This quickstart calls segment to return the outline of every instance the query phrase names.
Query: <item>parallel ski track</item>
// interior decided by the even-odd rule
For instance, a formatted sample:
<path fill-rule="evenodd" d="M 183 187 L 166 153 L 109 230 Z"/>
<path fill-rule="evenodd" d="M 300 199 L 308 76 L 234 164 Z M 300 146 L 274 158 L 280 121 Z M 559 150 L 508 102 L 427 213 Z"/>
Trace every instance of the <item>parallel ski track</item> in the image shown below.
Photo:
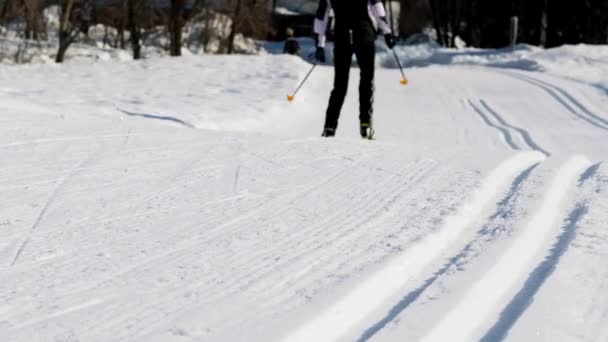
<path fill-rule="evenodd" d="M 509 123 L 493 108 L 484 100 L 480 100 L 479 105 L 475 104 L 473 100 L 469 99 L 468 103 L 487 125 L 498 130 L 502 134 L 507 145 L 514 150 L 522 150 L 526 149 L 532 151 L 537 151 L 543 153 L 547 158 L 552 154 L 536 143 L 529 132 L 522 128 L 513 125 Z M 514 137 L 519 137 L 519 139 L 522 144 L 516 142 Z"/>
<path fill-rule="evenodd" d="M 533 138 L 530 133 L 526 130 L 508 123 L 496 110 L 489 105 L 487 101 L 481 99 L 480 103 L 486 110 L 490 114 L 499 122 L 502 126 L 514 131 L 519 134 L 521 138 L 526 145 L 529 150 L 537 151 L 543 153 L 547 158 L 552 154 L 535 142 Z"/>
<path fill-rule="evenodd" d="M 524 185 L 530 177 L 532 173 L 541 163 L 537 163 L 527 169 L 522 171 L 513 181 L 508 192 L 500 200 L 497 204 L 496 210 L 483 225 L 474 238 L 459 249 L 457 253 L 447 259 L 446 263 L 438 269 L 418 287 L 412 290 L 402 297 L 400 301 L 390 308 L 385 316 L 365 330 L 358 340 L 360 342 L 368 341 L 395 319 L 404 311 L 418 300 L 420 296 L 432 286 L 453 268 L 460 268 L 470 261 L 470 257 L 478 251 L 479 245 L 485 241 L 497 239 L 503 233 L 504 227 L 500 223 L 501 220 L 511 214 L 521 197 L 525 195 L 522 191 Z"/>
<path fill-rule="evenodd" d="M 447 219 L 443 229 L 424 238 L 418 243 L 388 263 L 382 269 L 348 293 L 323 312 L 284 338 L 285 341 L 335 341 L 360 326 L 366 316 L 386 304 L 386 301 L 395 296 L 407 282 L 416 277 L 432 262 L 439 257 L 445 248 L 454 243 L 473 221 L 482 213 L 499 191 L 522 171 L 543 160 L 545 156 L 537 152 L 531 152 L 518 155 L 503 163 L 488 176 L 481 187 L 470 202 L 460 209 L 459 213 Z M 425 258 L 419 258 L 425 254 Z"/>
<path fill-rule="evenodd" d="M 473 109 L 480 117 L 485 124 L 499 131 L 503 137 L 506 143 L 511 149 L 521 151 L 521 147 L 516 144 L 511 133 L 509 129 L 491 121 L 489 116 L 477 105 L 469 98 L 468 103 Z"/>
<path fill-rule="evenodd" d="M 608 119 L 605 118 L 595 113 L 572 95 L 562 88 L 553 84 L 547 82 L 534 77 L 517 72 L 504 72 L 502 73 L 535 86 L 543 90 L 556 100 L 560 105 L 570 113 L 583 120 L 589 124 L 603 130 L 608 130 Z"/>
<path fill-rule="evenodd" d="M 582 177 L 591 165 L 588 159 L 582 156 L 575 156 L 560 167 L 543 200 L 542 204 L 529 221 L 526 228 L 516 239 L 509 249 L 505 251 L 492 269 L 488 270 L 486 274 L 467 291 L 458 304 L 447 313 L 421 340 L 426 341 L 467 341 L 479 338 L 476 334 L 487 324 L 488 317 L 492 317 L 503 304 L 513 289 L 519 285 L 527 272 L 533 271 L 538 249 L 542 247 L 549 236 L 554 235 L 555 225 L 562 216 L 561 209 L 576 181 Z M 491 328 L 486 338 L 503 335 L 510 324 L 504 321 L 498 321 L 495 329 Z M 534 293 L 536 289 L 529 283 L 525 283 L 524 288 Z M 467 316 L 466 320 L 458 319 Z"/>
<path fill-rule="evenodd" d="M 587 201 L 579 201 L 574 207 L 567 216 L 561 234 L 557 237 L 557 241 L 553 246 L 546 257 L 530 274 L 521 288 L 504 309 L 500 315 L 500 317 L 481 339 L 482 342 L 502 341 L 507 335 L 509 331 L 516 323 L 522 315 L 531 304 L 534 297 L 541 287 L 550 276 L 556 268 L 561 258 L 568 248 L 575 236 L 576 228 L 580 221 L 584 218 L 588 211 L 588 205 Z"/>

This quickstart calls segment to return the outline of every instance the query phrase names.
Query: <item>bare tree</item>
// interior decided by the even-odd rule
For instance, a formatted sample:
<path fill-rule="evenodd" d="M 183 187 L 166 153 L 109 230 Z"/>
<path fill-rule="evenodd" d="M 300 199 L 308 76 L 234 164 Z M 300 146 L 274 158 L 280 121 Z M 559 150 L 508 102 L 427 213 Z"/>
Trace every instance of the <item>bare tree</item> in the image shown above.
<path fill-rule="evenodd" d="M 227 52 L 228 54 L 232 54 L 234 49 L 234 41 L 236 34 L 238 22 L 240 18 L 241 6 L 242 1 L 240 0 L 236 0 L 235 7 L 232 17 L 232 21 L 227 43 Z"/>
<path fill-rule="evenodd" d="M 191 36 L 190 43 L 200 44 L 204 52 L 226 52 L 228 45 L 228 39 L 226 38 L 229 34 L 232 26 L 232 17 L 227 16 L 222 12 L 228 12 L 226 8 L 226 4 L 220 4 L 213 0 L 196 0 L 192 9 L 190 21 L 191 25 L 202 24 L 200 30 L 196 36 Z M 218 45 L 212 44 L 218 41 Z M 218 48 L 218 50 L 213 49 Z"/>
<path fill-rule="evenodd" d="M 130 34 L 130 40 L 133 52 L 133 59 L 137 60 L 141 59 L 141 35 L 139 19 L 137 15 L 137 11 L 141 6 L 141 2 L 137 0 L 127 0 L 128 14 L 128 23 Z"/>
<path fill-rule="evenodd" d="M 182 32 L 183 22 L 183 18 L 185 2 L 184 0 L 171 0 L 170 16 L 169 21 L 170 47 L 170 56 L 181 56 Z"/>
<path fill-rule="evenodd" d="M 75 41 L 80 32 L 87 34 L 88 28 L 91 22 L 92 4 L 90 0 L 61 0 L 61 12 L 59 30 L 58 34 L 59 38 L 59 45 L 56 57 L 56 62 L 61 63 L 64 61 L 65 55 L 70 45 Z"/>
<path fill-rule="evenodd" d="M 120 47 L 120 49 L 126 49 L 125 33 L 128 17 L 127 3 L 123 0 L 120 5 L 121 6 L 119 12 L 117 16 L 117 27 L 118 31 L 117 40 L 118 40 L 116 45 Z"/>
<path fill-rule="evenodd" d="M 138 60 L 142 58 L 142 43 L 147 38 L 157 19 L 154 13 L 154 9 L 148 0 L 124 0 L 127 8 L 125 21 L 129 32 L 129 39 L 130 41 L 134 59 Z"/>
<path fill-rule="evenodd" d="M 4 0 L 0 0 L 0 19 L 4 19 L 4 18 L 6 15 L 6 13 L 8 5 L 8 1 Z"/>
<path fill-rule="evenodd" d="M 5 20 L 10 16 L 10 12 L 13 11 L 14 3 L 13 1 L 7 0 L 0 0 L 0 19 Z"/>
<path fill-rule="evenodd" d="M 428 0 L 400 0 L 399 29 L 400 35 L 405 36 L 421 32 L 424 27 L 426 27 L 431 19 L 431 12 L 430 5 Z"/>
<path fill-rule="evenodd" d="M 226 43 L 226 52 L 231 55 L 235 49 L 234 45 L 237 32 L 245 35 L 265 39 L 271 28 L 271 3 L 267 0 L 234 0 L 231 15 L 231 23 L 229 32 Z"/>
<path fill-rule="evenodd" d="M 66 51 L 71 44 L 76 38 L 78 34 L 78 30 L 74 28 L 71 22 L 71 18 L 75 0 L 63 0 L 61 4 L 61 14 L 59 32 L 59 46 L 58 51 L 56 57 L 56 63 L 62 63 L 64 60 Z"/>
<path fill-rule="evenodd" d="M 447 43 L 445 39 L 446 36 L 444 32 L 440 14 L 440 9 L 438 5 L 435 0 L 429 0 L 429 3 L 431 10 L 433 22 L 433 25 L 436 31 L 438 43 L 446 47 Z"/>
<path fill-rule="evenodd" d="M 0 2 L 0 18 L 10 21 L 19 18 L 24 23 L 23 28 L 23 37 L 26 39 L 39 39 L 39 33 L 42 33 L 43 27 L 41 12 L 41 0 L 4 0 Z"/>
<path fill-rule="evenodd" d="M 24 11 L 25 23 L 25 38 L 38 40 L 42 25 L 41 12 L 41 0 L 22 0 L 23 7 Z"/>

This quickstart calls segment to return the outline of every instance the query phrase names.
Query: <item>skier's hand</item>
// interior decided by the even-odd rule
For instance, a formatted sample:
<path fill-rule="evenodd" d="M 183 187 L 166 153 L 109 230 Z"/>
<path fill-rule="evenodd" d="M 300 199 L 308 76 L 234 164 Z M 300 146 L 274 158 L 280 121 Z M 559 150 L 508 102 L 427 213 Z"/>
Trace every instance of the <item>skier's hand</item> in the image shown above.
<path fill-rule="evenodd" d="M 323 47 L 317 47 L 315 55 L 316 60 L 321 63 L 325 63 L 326 60 L 325 55 L 325 48 Z"/>
<path fill-rule="evenodd" d="M 393 49 L 395 47 L 396 43 L 396 38 L 392 33 L 388 33 L 384 35 L 385 39 L 385 42 L 389 49 Z"/>

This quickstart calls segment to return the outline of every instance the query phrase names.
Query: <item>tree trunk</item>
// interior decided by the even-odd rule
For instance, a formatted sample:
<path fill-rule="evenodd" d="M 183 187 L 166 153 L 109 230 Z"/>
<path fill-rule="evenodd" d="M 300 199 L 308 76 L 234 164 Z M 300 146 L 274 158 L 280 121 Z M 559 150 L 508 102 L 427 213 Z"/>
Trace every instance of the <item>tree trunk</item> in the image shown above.
<path fill-rule="evenodd" d="M 446 20 L 440 13 L 440 19 L 445 19 L 441 21 L 444 26 L 443 27 L 444 38 L 443 39 L 445 46 L 450 48 L 454 47 L 450 44 L 452 43 L 451 34 L 453 34 L 451 13 L 449 3 L 449 1 L 446 7 L 447 7 L 444 11 L 448 13 L 445 15 Z M 438 10 L 441 11 L 441 8 Z"/>
<path fill-rule="evenodd" d="M 108 43 L 108 26 L 104 26 L 104 30 L 103 43 L 103 48 L 105 48 Z"/>
<path fill-rule="evenodd" d="M 38 39 L 38 24 L 40 7 L 38 1 L 39 0 L 22 0 L 21 5 L 23 9 L 24 13 L 25 29 L 25 39 Z"/>
<path fill-rule="evenodd" d="M 120 22 L 120 25 L 118 29 L 118 38 L 117 36 L 118 41 L 116 45 L 121 49 L 125 50 L 125 31 L 124 22 L 122 19 Z"/>
<path fill-rule="evenodd" d="M 32 23 L 31 19 L 32 15 L 31 14 L 31 10 L 28 1 L 24 0 L 23 0 L 21 6 L 22 4 L 25 14 L 24 12 L 25 26 L 24 35 L 26 40 L 27 40 L 31 39 L 32 35 Z"/>
<path fill-rule="evenodd" d="M 541 21 L 540 30 L 540 46 L 544 48 L 547 44 L 547 39 L 548 17 L 548 0 L 544 0 L 544 4 Z"/>
<path fill-rule="evenodd" d="M 59 47 L 58 52 L 56 58 L 56 63 L 63 63 L 65 58 L 65 53 L 66 53 L 69 46 L 68 44 L 63 43 L 62 45 L 61 41 Z M 60 35 L 60 40 L 62 39 Z"/>
<path fill-rule="evenodd" d="M 139 24 L 137 20 L 136 11 L 136 0 L 128 0 L 128 22 L 130 34 L 130 40 L 133 52 L 133 57 L 135 61 L 141 59 L 141 38 Z"/>
<path fill-rule="evenodd" d="M 32 0 L 31 16 L 33 35 L 33 39 L 37 41 L 40 37 L 39 36 L 40 27 L 41 15 L 41 4 L 39 0 Z"/>
<path fill-rule="evenodd" d="M 128 5 L 125 1 L 121 1 L 121 11 L 119 15 L 117 16 L 118 18 L 118 35 L 117 40 L 118 38 L 117 46 L 124 50 L 126 48 L 125 35 L 125 29 L 127 29 L 128 22 L 127 24 L 128 17 L 127 19 L 128 11 Z"/>
<path fill-rule="evenodd" d="M 436 31 L 437 39 L 440 45 L 445 46 L 446 46 L 446 43 L 444 39 L 444 35 L 442 31 L 440 18 L 439 14 L 439 10 L 434 0 L 429 0 L 429 4 L 431 8 L 433 23 L 434 27 Z"/>
<path fill-rule="evenodd" d="M 181 44 L 182 32 L 184 5 L 184 0 L 171 0 L 171 11 L 169 27 L 170 35 L 170 56 L 181 56 Z"/>
<path fill-rule="evenodd" d="M 72 33 L 72 29 L 70 20 L 73 7 L 74 3 L 74 0 L 64 0 L 62 4 L 62 13 L 60 21 L 59 34 L 59 46 L 56 58 L 56 63 L 62 63 L 64 60 L 66 52 L 73 40 Z"/>
<path fill-rule="evenodd" d="M 474 9 L 474 5 L 473 0 L 466 0 L 463 6 L 465 25 L 464 38 L 468 46 L 478 46 L 478 42 L 474 39 L 474 28 L 476 24 L 475 22 Z"/>
<path fill-rule="evenodd" d="M 452 34 L 450 43 L 452 47 L 456 47 L 456 38 L 462 38 L 461 25 L 463 21 L 463 16 L 465 1 L 459 0 L 452 0 L 451 17 L 452 15 L 451 24 Z"/>
<path fill-rule="evenodd" d="M 228 54 L 232 54 L 234 49 L 234 41 L 236 33 L 237 26 L 237 22 L 239 19 L 241 8 L 241 0 L 236 0 L 236 7 L 233 16 L 232 20 L 231 27 L 228 39 L 228 45 L 227 52 Z"/>

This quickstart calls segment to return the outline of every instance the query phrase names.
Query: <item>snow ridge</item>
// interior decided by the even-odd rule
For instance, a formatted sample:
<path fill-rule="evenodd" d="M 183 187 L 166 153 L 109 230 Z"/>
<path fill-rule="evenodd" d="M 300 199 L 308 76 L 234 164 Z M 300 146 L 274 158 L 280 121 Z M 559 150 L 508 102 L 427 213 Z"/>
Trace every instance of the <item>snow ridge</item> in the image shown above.
<path fill-rule="evenodd" d="M 474 336 L 488 318 L 495 315 L 496 307 L 501 305 L 513 288 L 520 282 L 522 277 L 534 262 L 537 254 L 537 250 L 543 246 L 547 238 L 554 229 L 554 225 L 560 217 L 561 208 L 566 200 L 570 190 L 585 171 L 591 166 L 591 162 L 584 156 L 575 156 L 561 166 L 548 191 L 541 206 L 533 217 L 529 221 L 525 230 L 489 271 L 480 280 L 475 283 L 460 301 L 450 312 L 443 316 L 441 320 L 422 340 L 427 341 L 444 341 L 449 340 L 460 341 L 475 340 L 480 337 Z M 458 319 L 467 316 L 466 320 Z"/>
<path fill-rule="evenodd" d="M 428 236 L 400 255 L 386 264 L 382 269 L 348 293 L 343 296 L 339 301 L 286 337 L 283 341 L 335 341 L 351 330 L 356 329 L 368 315 L 378 308 L 386 305 L 390 298 L 398 294 L 406 283 L 418 275 L 448 247 L 464 233 L 469 225 L 483 212 L 486 207 L 518 174 L 535 164 L 545 159 L 544 154 L 537 152 L 527 152 L 518 154 L 502 163 L 486 178 L 481 186 L 467 203 L 454 215 L 446 219 L 441 230 Z"/>
<path fill-rule="evenodd" d="M 569 112 L 577 117 L 598 128 L 604 130 L 608 130 L 608 120 L 595 113 L 584 105 L 572 95 L 562 88 L 556 85 L 546 82 L 534 77 L 517 72 L 504 72 L 508 75 L 533 85 L 541 89 L 546 92 L 565 108 Z"/>

